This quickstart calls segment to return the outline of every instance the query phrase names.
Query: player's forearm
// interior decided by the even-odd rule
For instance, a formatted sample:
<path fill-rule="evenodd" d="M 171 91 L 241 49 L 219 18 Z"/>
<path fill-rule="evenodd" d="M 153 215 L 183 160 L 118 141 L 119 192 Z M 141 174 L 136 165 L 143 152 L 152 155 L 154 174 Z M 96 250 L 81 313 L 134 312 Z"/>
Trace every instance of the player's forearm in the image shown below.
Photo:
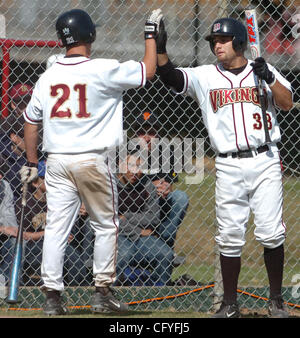
<path fill-rule="evenodd" d="M 269 88 L 272 90 L 272 94 L 277 106 L 281 109 L 285 111 L 286 111 L 290 110 L 293 106 L 292 95 L 292 93 L 277 80 L 274 85 Z"/>
<path fill-rule="evenodd" d="M 6 226 L 2 225 L 4 226 L 0 226 L 0 234 L 3 234 L 9 236 L 17 237 L 17 227 L 11 226 Z"/>
<path fill-rule="evenodd" d="M 25 144 L 27 161 L 30 162 L 34 163 L 38 163 L 37 147 L 38 139 L 38 125 L 32 124 L 25 122 L 24 131 L 24 140 Z"/>
<path fill-rule="evenodd" d="M 157 61 L 156 44 L 155 39 L 149 39 L 145 40 L 145 54 L 143 60 L 144 63 L 146 67 L 146 78 L 147 80 L 151 80 L 154 76 L 156 71 Z"/>
<path fill-rule="evenodd" d="M 24 239 L 27 240 L 37 241 L 43 237 L 44 235 L 44 231 L 39 231 L 37 232 L 24 232 L 23 235 Z"/>
<path fill-rule="evenodd" d="M 183 91 L 184 86 L 184 78 L 182 72 L 174 67 L 174 66 L 169 59 L 167 55 L 168 54 L 158 54 L 158 74 L 160 77 L 162 81 L 166 86 L 174 88 L 178 93 Z"/>

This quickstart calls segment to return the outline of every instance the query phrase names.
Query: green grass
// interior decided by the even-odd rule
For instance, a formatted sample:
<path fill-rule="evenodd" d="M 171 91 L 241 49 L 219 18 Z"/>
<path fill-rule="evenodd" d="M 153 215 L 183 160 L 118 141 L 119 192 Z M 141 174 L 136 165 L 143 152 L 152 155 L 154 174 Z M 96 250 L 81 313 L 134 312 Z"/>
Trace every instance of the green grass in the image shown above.
<path fill-rule="evenodd" d="M 158 310 L 152 311 L 137 311 L 131 310 L 124 314 L 95 314 L 88 310 L 76 310 L 68 309 L 68 314 L 63 316 L 63 318 L 111 318 L 115 319 L 120 318 L 133 318 L 131 319 L 140 318 L 208 318 L 212 315 L 208 313 L 195 312 L 191 311 L 183 312 L 174 311 L 170 310 L 162 311 Z M 29 318 L 57 318 L 62 316 L 51 316 L 51 317 L 44 315 L 41 310 L 30 311 L 32 310 L 22 311 L 8 310 L 10 311 L 0 310 L 0 318 L 12 318 L 16 317 Z"/>
<path fill-rule="evenodd" d="M 188 211 L 180 228 L 177 235 L 175 250 L 177 254 L 186 256 L 186 263 L 173 271 L 172 279 L 174 280 L 184 273 L 188 273 L 195 279 L 202 282 L 209 282 L 214 280 L 215 246 L 214 235 L 216 230 L 214 193 L 215 185 L 215 176 L 211 173 L 206 173 L 202 182 L 196 185 L 186 185 L 184 182 L 184 174 L 181 174 L 177 188 L 186 191 L 190 199 L 190 203 Z M 287 227 L 287 236 L 285 244 L 285 262 L 284 285 L 291 285 L 291 281 L 294 275 L 300 273 L 298 249 L 300 245 L 299 227 L 300 211 L 299 206 L 300 198 L 299 200 L 300 182 L 296 178 L 290 177 L 285 177 L 283 181 L 284 191 L 284 220 Z M 246 236 L 246 244 L 243 250 L 242 259 L 242 270 L 240 276 L 240 284 L 247 286 L 259 286 L 268 285 L 268 279 L 264 268 L 263 255 L 262 257 L 263 250 L 254 237 L 254 231 L 253 216 L 251 216 L 248 224 Z"/>

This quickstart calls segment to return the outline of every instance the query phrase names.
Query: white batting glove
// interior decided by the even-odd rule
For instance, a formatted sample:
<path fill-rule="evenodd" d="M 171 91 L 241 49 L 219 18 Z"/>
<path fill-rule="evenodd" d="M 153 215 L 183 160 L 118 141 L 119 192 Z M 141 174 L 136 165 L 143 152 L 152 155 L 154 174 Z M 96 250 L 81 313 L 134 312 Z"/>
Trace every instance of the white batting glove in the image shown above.
<path fill-rule="evenodd" d="M 145 39 L 150 39 L 154 38 L 154 40 L 157 36 L 158 35 L 160 22 L 163 17 L 163 15 L 161 9 L 155 9 L 157 10 L 153 10 L 149 17 L 147 19 L 145 25 L 145 32 L 144 30 L 145 35 Z"/>
<path fill-rule="evenodd" d="M 29 163 L 25 164 L 27 165 L 22 166 L 22 167 L 19 172 L 21 177 L 21 180 L 22 184 L 26 183 L 30 183 L 34 181 L 38 178 L 38 171 L 37 164 Z"/>

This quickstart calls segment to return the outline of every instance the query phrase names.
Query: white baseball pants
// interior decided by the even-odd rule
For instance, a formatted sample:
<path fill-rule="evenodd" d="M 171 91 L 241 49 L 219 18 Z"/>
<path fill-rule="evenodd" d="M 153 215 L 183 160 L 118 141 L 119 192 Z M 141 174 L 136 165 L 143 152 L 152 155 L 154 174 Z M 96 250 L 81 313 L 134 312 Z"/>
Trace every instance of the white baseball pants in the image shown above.
<path fill-rule="evenodd" d="M 251 211 L 253 212 L 254 216 L 255 229 L 254 234 L 257 240 L 265 247 L 270 248 L 274 248 L 282 244 L 285 239 L 285 225 L 283 221 L 283 198 L 282 175 L 278 149 L 273 145 L 269 151 L 259 154 L 254 154 L 254 157 L 248 158 L 233 158 L 230 156 L 226 158 L 217 157 L 216 160 L 217 177 L 216 182 L 216 214 L 218 226 L 218 232 L 216 236 L 216 241 L 219 247 L 219 251 L 225 256 L 234 257 L 240 257 L 245 241 L 245 236 L 248 219 Z"/>
<path fill-rule="evenodd" d="M 45 177 L 47 204 L 47 221 L 43 246 L 43 254 L 41 270 L 44 287 L 60 291 L 64 289 L 63 280 L 63 272 L 64 256 L 68 238 L 77 216 L 82 202 L 83 202 L 90 217 L 90 223 L 95 233 L 93 270 L 96 286 L 109 286 L 115 281 L 115 274 L 117 251 L 118 218 L 117 211 L 117 189 L 114 177 L 110 172 L 107 163 L 106 154 L 84 153 L 86 154 L 49 154 L 47 161 L 47 168 Z"/>

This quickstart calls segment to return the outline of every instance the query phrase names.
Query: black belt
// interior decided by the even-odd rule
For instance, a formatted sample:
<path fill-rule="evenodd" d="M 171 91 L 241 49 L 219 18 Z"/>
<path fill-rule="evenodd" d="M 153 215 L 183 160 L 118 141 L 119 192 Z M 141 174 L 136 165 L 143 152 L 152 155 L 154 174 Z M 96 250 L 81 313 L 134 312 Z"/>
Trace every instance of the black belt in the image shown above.
<path fill-rule="evenodd" d="M 236 152 L 228 153 L 220 153 L 217 155 L 223 158 L 226 158 L 231 155 L 233 159 L 234 158 L 248 158 L 253 157 L 253 151 L 258 153 L 262 153 L 267 151 L 269 150 L 269 146 L 268 145 L 265 145 L 261 146 L 256 149 L 243 150 Z"/>

